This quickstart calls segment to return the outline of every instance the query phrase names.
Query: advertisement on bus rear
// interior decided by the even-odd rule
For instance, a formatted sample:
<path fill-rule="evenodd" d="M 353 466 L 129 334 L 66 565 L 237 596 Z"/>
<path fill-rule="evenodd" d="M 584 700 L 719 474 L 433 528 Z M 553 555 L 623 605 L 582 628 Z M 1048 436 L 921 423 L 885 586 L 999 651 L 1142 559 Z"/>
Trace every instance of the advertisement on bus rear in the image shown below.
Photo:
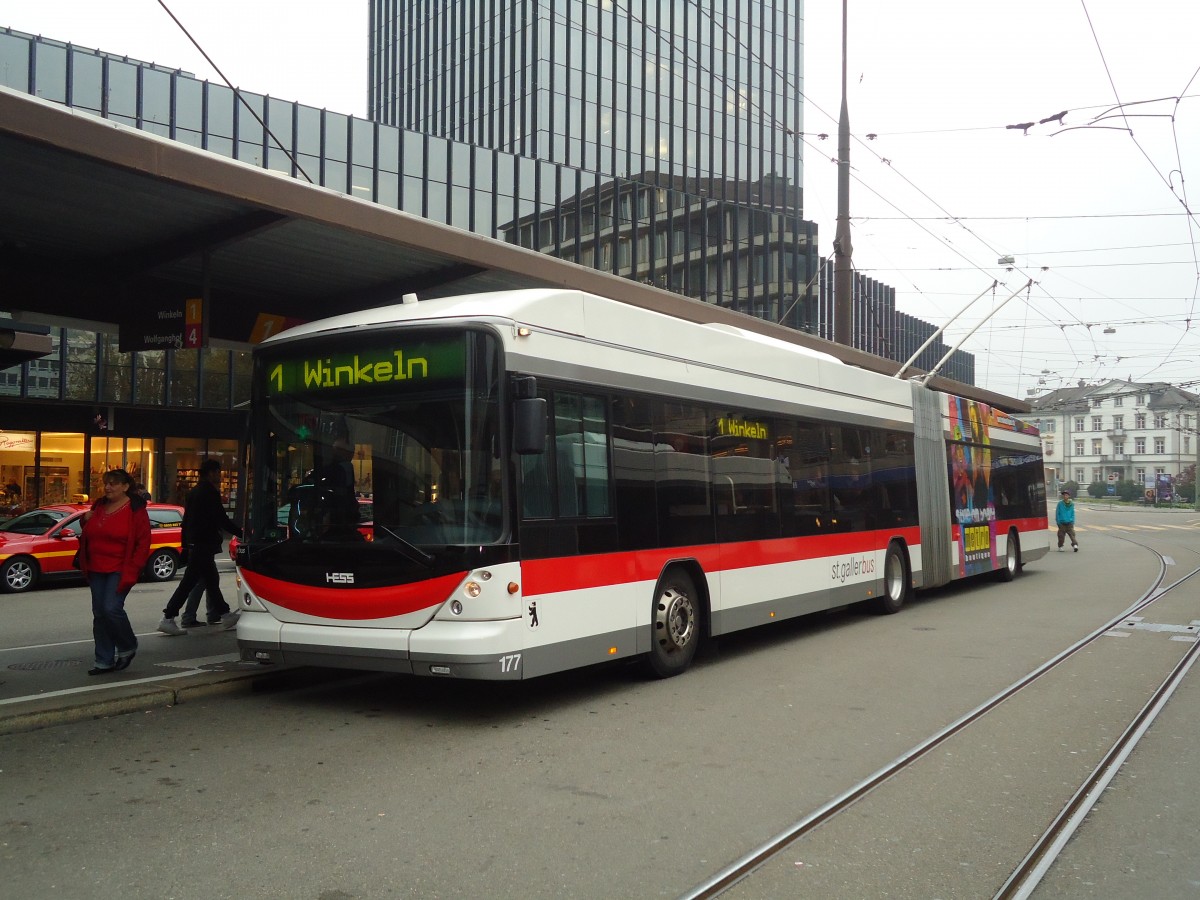
<path fill-rule="evenodd" d="M 986 425 L 991 413 L 986 404 L 957 397 L 949 397 L 951 441 L 949 446 L 952 511 L 959 528 L 960 575 L 966 576 L 988 572 L 995 568 L 995 510 L 991 494 L 991 454 L 990 439 Z"/>

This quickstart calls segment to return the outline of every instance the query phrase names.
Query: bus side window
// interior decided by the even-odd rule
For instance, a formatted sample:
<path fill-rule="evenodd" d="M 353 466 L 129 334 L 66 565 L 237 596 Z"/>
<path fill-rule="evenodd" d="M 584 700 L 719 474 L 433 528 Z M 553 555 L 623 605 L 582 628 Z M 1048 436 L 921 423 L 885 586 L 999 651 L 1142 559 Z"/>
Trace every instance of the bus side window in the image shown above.
<path fill-rule="evenodd" d="M 610 482 L 608 452 L 608 426 L 604 402 L 599 398 L 564 392 L 555 392 L 552 404 L 552 431 L 547 435 L 546 453 L 522 457 L 522 516 L 527 519 L 548 518 L 604 517 L 610 514 Z"/>
<path fill-rule="evenodd" d="M 609 515 L 609 497 L 608 428 L 605 403 L 596 397 L 557 391 L 554 404 L 554 438 L 559 517 L 603 517 Z"/>

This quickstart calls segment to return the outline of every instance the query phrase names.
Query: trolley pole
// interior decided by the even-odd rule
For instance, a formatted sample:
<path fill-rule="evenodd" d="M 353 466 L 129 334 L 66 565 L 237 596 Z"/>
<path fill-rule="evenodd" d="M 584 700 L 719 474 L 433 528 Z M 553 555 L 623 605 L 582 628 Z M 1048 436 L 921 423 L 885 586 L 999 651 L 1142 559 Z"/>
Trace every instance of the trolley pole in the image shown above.
<path fill-rule="evenodd" d="M 834 304 L 834 339 L 836 343 L 852 346 L 852 248 L 849 217 L 849 197 L 850 139 L 847 92 L 847 0 L 843 0 L 842 71 L 842 97 L 839 121 L 838 144 L 838 212 L 834 243 L 835 265 Z"/>

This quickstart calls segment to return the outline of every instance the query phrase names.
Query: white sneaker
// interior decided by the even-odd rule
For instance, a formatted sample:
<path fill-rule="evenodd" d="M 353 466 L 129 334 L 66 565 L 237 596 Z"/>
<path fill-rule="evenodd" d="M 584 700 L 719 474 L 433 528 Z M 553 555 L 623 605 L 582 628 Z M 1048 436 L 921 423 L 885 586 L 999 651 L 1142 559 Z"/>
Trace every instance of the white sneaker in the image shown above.
<path fill-rule="evenodd" d="M 184 635 L 188 634 L 187 630 L 179 626 L 176 622 L 174 618 L 168 618 L 164 617 L 159 624 L 157 630 L 165 634 L 175 636 Z"/>
<path fill-rule="evenodd" d="M 236 628 L 240 615 L 240 613 L 236 611 L 231 611 L 222 615 L 220 622 L 224 630 L 231 630 Z"/>
<path fill-rule="evenodd" d="M 1064 552 L 1064 547 L 1060 546 L 1056 549 L 1058 549 L 1058 552 Z"/>

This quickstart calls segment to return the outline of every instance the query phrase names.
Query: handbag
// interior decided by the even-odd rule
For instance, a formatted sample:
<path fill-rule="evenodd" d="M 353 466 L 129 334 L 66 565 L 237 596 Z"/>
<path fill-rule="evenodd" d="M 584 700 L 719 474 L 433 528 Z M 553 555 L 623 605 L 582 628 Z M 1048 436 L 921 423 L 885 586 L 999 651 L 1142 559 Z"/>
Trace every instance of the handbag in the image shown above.
<path fill-rule="evenodd" d="M 80 551 L 77 550 L 74 555 L 71 563 L 73 568 L 78 570 L 81 569 L 80 560 Z"/>

